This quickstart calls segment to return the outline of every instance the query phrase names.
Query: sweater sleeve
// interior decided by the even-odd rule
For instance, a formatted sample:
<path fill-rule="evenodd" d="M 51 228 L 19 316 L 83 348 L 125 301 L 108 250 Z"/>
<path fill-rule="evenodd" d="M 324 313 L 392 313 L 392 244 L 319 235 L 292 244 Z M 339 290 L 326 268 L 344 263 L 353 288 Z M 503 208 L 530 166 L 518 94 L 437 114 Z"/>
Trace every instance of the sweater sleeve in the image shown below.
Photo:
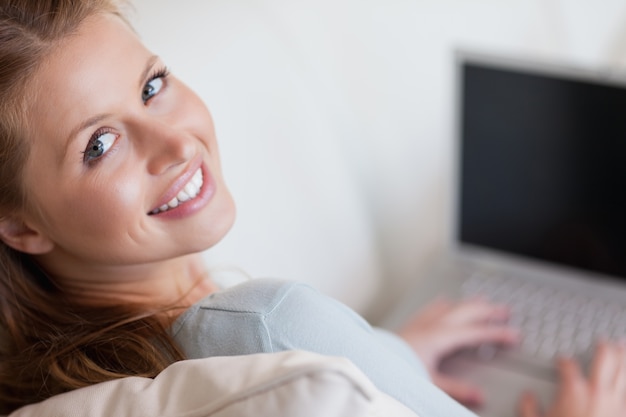
<path fill-rule="evenodd" d="M 373 328 L 361 317 L 346 306 L 304 284 L 288 281 L 264 279 L 256 279 L 209 296 L 186 311 L 172 326 L 172 335 L 189 358 L 201 358 L 213 356 L 227 356 L 290 350 L 303 350 L 325 355 L 344 357 L 351 361 L 381 390 L 409 407 L 421 417 L 476 417 L 471 412 L 460 405 L 431 383 L 421 362 L 407 344 L 394 334 L 381 329 Z"/>
<path fill-rule="evenodd" d="M 299 349 L 327 355 L 346 357 L 362 370 L 378 388 L 410 407 L 419 415 L 424 417 L 447 416 L 474 416 L 471 412 L 454 401 L 430 382 L 420 361 L 408 346 L 398 337 L 388 332 L 373 328 L 357 314 L 344 305 L 328 297 L 322 295 L 310 287 L 302 284 L 292 284 L 271 311 L 264 315 L 263 320 L 271 341 L 272 351 Z"/>

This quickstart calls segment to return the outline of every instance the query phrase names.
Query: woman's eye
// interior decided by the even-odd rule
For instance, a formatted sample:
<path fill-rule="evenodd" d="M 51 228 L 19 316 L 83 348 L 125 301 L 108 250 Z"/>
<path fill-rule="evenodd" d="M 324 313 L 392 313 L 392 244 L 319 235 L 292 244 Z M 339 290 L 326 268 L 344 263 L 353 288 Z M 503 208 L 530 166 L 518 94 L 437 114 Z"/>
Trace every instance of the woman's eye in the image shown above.
<path fill-rule="evenodd" d="M 164 81 L 162 77 L 157 77 L 146 83 L 142 92 L 142 99 L 144 103 L 151 99 L 155 95 L 159 93 L 163 87 Z"/>
<path fill-rule="evenodd" d="M 88 146 L 84 153 L 84 161 L 87 162 L 92 161 L 99 158 L 103 155 L 112 147 L 116 140 L 118 136 L 113 133 L 107 132 L 108 133 L 98 134 L 94 135 L 94 138 L 90 141 Z"/>

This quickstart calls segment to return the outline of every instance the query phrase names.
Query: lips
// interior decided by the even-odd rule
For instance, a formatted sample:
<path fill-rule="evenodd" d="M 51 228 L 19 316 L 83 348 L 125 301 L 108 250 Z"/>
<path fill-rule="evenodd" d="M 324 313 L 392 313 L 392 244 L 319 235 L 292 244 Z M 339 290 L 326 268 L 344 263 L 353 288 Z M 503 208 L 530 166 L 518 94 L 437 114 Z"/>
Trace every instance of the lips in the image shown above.
<path fill-rule="evenodd" d="M 203 185 L 203 176 L 201 168 L 198 168 L 191 178 L 177 194 L 166 204 L 164 204 L 159 207 L 152 210 L 150 214 L 156 214 L 170 210 L 177 207 L 185 202 L 190 201 L 197 197 Z"/>
<path fill-rule="evenodd" d="M 161 197 L 157 206 L 154 207 L 146 214 L 151 215 L 155 215 L 167 212 L 174 209 L 191 202 L 198 198 L 201 194 L 206 181 L 202 166 L 202 159 L 199 155 L 189 166 L 173 183 Z"/>

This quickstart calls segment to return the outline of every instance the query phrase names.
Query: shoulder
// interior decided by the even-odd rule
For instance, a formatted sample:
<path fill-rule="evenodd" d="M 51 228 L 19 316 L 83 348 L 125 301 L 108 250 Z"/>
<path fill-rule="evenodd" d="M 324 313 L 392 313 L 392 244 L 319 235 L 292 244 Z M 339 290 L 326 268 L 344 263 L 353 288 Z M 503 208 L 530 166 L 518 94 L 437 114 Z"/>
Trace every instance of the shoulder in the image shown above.
<path fill-rule="evenodd" d="M 331 324 L 347 320 L 367 330 L 369 326 L 361 317 L 346 306 L 335 300 L 322 294 L 312 287 L 301 282 L 277 279 L 254 279 L 209 295 L 192 306 L 173 323 L 171 330 L 174 336 L 184 329 L 198 331 L 206 332 L 208 327 L 234 327 L 244 322 L 249 326 L 257 328 L 263 327 L 268 331 L 279 329 L 284 330 L 285 323 L 295 323 L 312 325 Z"/>
<path fill-rule="evenodd" d="M 337 316 L 345 315 L 336 311 L 344 308 L 341 304 L 323 295 L 308 285 L 299 282 L 271 279 L 255 279 L 209 295 L 192 306 L 175 321 L 170 329 L 172 335 L 188 357 L 193 358 L 212 356 L 235 355 L 300 348 L 306 350 L 311 335 L 319 335 L 327 332 L 330 324 L 338 322 Z M 335 310 L 335 314 L 329 317 L 330 310 Z M 322 330 L 321 323 L 327 323 Z"/>
<path fill-rule="evenodd" d="M 193 305 L 174 322 L 171 329 L 175 335 L 182 329 L 190 326 L 195 327 L 201 322 L 204 327 L 209 313 L 214 322 L 218 320 L 236 320 L 237 318 L 251 320 L 264 320 L 286 305 L 305 305 L 318 304 L 323 296 L 313 288 L 303 283 L 287 280 L 259 278 L 236 285 L 209 295 Z"/>
<path fill-rule="evenodd" d="M 287 299 L 295 297 L 300 299 L 322 297 L 319 293 L 311 287 L 305 284 L 295 281 L 276 279 L 254 279 L 212 294 L 198 302 L 196 306 L 200 309 L 205 309 L 266 315 L 271 313 L 276 307 Z"/>

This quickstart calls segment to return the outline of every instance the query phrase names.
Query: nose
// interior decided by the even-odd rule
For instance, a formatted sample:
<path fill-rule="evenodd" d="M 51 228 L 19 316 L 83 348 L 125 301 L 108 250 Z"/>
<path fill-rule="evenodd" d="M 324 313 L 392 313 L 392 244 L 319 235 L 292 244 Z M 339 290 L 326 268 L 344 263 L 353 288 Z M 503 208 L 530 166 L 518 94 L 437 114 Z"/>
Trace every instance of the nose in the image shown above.
<path fill-rule="evenodd" d="M 159 175 L 169 170 L 190 160 L 195 156 L 196 150 L 195 142 L 192 135 L 187 131 L 155 118 L 148 118 L 136 124 L 134 128 L 128 133 L 133 135 L 133 142 L 141 154 L 145 156 L 148 172 L 153 175 Z"/>

